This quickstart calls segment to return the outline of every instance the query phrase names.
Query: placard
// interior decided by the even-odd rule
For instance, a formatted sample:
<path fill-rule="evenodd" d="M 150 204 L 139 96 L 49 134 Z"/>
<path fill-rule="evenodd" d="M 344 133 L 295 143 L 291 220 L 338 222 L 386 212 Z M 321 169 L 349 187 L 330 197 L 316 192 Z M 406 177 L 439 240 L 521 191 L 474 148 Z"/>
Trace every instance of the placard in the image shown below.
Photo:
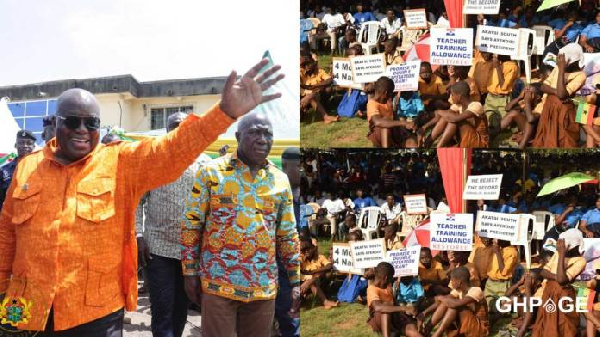
<path fill-rule="evenodd" d="M 354 56 L 350 57 L 351 67 L 353 77 L 355 83 L 368 83 L 377 81 L 381 77 L 386 75 L 386 65 L 384 57 L 384 54 L 376 54 L 372 55 Z"/>
<path fill-rule="evenodd" d="M 353 261 L 351 249 L 349 244 L 341 243 L 332 243 L 332 254 L 333 266 L 335 270 L 342 272 L 354 274 L 363 275 L 365 270 L 354 268 L 354 261 Z"/>
<path fill-rule="evenodd" d="M 352 73 L 350 60 L 346 58 L 333 58 L 332 62 L 333 84 L 339 86 L 343 87 L 347 87 L 355 89 L 362 89 L 362 85 L 358 84 L 354 82 Z"/>
<path fill-rule="evenodd" d="M 471 28 L 460 28 L 456 29 L 442 28 L 431 28 L 430 45 L 430 62 L 434 65 L 444 65 L 467 66 L 472 65 L 473 59 L 473 33 Z"/>
<path fill-rule="evenodd" d="M 463 8 L 463 14 L 499 14 L 500 6 L 500 0 L 465 0 Z"/>
<path fill-rule="evenodd" d="M 394 269 L 394 277 L 407 276 L 414 276 L 418 275 L 418 271 L 420 255 L 421 245 L 414 245 L 405 249 L 399 250 L 389 251 L 387 252 L 386 261 L 393 265 Z"/>
<path fill-rule="evenodd" d="M 410 61 L 400 65 L 392 65 L 388 66 L 386 70 L 387 76 L 393 80 L 395 87 L 394 91 L 418 91 L 418 84 L 420 69 L 420 61 Z"/>
<path fill-rule="evenodd" d="M 477 215 L 476 233 L 477 231 L 481 237 L 488 238 L 494 238 L 502 240 L 511 241 L 519 240 L 519 214 L 507 214 L 495 212 L 479 211 Z"/>
<path fill-rule="evenodd" d="M 468 200 L 499 200 L 501 182 L 503 174 L 497 174 L 495 175 L 488 175 L 468 176 L 467 183 L 463 192 L 463 199 Z"/>
<path fill-rule="evenodd" d="M 405 195 L 404 198 L 405 205 L 407 214 L 427 214 L 428 210 L 426 198 L 425 194 L 419 194 L 417 195 Z"/>
<path fill-rule="evenodd" d="M 475 45 L 477 46 L 480 51 L 494 54 L 503 55 L 516 56 L 518 55 L 520 31 L 516 29 L 504 28 L 489 26 L 478 25 Z"/>
<path fill-rule="evenodd" d="M 406 23 L 406 28 L 411 30 L 426 29 L 428 28 L 426 12 L 424 8 L 419 9 L 404 10 L 404 19 Z"/>
<path fill-rule="evenodd" d="M 385 261 L 385 251 L 386 251 L 384 238 L 371 240 L 359 241 L 350 243 L 351 250 L 354 262 L 354 267 L 363 269 L 376 267 L 378 263 Z"/>
<path fill-rule="evenodd" d="M 430 216 L 430 250 L 445 251 L 449 250 L 456 251 L 471 251 L 473 247 L 473 214 L 452 214 L 432 213 Z"/>

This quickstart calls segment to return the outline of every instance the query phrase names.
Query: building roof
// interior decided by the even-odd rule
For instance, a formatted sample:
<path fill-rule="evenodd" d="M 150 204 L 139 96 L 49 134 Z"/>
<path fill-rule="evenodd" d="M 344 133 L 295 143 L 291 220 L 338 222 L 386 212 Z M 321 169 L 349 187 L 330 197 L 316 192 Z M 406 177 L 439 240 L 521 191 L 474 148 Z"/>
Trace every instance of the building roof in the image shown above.
<path fill-rule="evenodd" d="M 144 82 L 137 81 L 133 76 L 129 75 L 123 75 L 83 79 L 73 79 L 53 81 L 31 84 L 0 87 L 0 97 L 8 97 L 14 101 L 57 97 L 64 91 L 73 88 L 79 88 L 87 90 L 95 94 L 112 93 L 129 93 L 134 97 L 142 98 L 145 97 L 169 97 L 217 94 L 221 93 L 227 77 L 187 79 L 179 79 Z"/>

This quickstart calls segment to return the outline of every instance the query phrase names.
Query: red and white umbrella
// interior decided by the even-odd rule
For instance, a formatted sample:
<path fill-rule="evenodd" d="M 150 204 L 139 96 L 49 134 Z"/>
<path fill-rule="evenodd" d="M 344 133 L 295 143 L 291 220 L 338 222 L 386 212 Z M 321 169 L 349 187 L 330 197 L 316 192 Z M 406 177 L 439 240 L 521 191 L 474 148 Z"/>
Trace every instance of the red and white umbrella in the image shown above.
<path fill-rule="evenodd" d="M 415 44 L 409 48 L 406 52 L 403 57 L 405 61 L 425 61 L 430 62 L 430 34 L 428 33 L 420 37 Z M 439 67 L 436 65 L 432 65 L 432 70 L 434 71 Z"/>
<path fill-rule="evenodd" d="M 408 247 L 416 245 L 420 245 L 422 247 L 429 247 L 430 243 L 430 219 L 424 220 L 416 227 L 410 232 L 408 234 L 403 242 L 404 246 Z M 436 256 L 438 253 L 438 251 L 432 251 L 432 256 Z"/>

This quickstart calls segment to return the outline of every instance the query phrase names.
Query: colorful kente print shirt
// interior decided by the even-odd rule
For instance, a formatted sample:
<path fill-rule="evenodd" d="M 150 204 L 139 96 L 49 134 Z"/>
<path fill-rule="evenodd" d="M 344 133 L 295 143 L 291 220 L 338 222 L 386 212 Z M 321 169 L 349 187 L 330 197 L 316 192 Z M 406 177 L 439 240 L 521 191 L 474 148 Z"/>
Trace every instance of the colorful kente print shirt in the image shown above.
<path fill-rule="evenodd" d="M 282 263 L 287 268 L 291 286 L 299 286 L 300 280 L 299 240 L 294 217 L 292 193 L 287 176 L 272 164 L 268 163 L 258 171 L 253 180 L 249 167 L 236 158 L 236 153 L 219 158 L 208 163 L 197 173 L 191 194 L 188 198 L 182 226 L 182 262 L 184 275 L 200 275 L 203 292 L 245 302 L 249 301 L 275 299 L 278 280 L 278 270 L 276 262 L 276 251 L 281 257 Z"/>

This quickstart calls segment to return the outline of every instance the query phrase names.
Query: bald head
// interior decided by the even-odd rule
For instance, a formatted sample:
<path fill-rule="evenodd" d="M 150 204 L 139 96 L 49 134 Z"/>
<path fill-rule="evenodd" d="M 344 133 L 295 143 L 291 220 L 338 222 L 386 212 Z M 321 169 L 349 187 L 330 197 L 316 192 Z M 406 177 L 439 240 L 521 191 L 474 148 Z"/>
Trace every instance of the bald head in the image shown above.
<path fill-rule="evenodd" d="M 188 116 L 186 113 L 182 112 L 178 112 L 173 114 L 172 114 L 168 117 L 167 122 L 167 132 L 169 132 L 177 128 L 184 119 Z"/>
<path fill-rule="evenodd" d="M 238 128 L 236 134 L 236 138 L 238 142 L 238 156 L 246 165 L 257 166 L 264 163 L 271 149 L 273 142 L 273 127 L 267 115 L 261 112 L 253 112 L 243 117 L 238 124 Z"/>
<path fill-rule="evenodd" d="M 97 100 L 91 92 L 78 88 L 74 88 L 63 92 L 57 100 L 56 114 L 61 116 L 76 115 L 80 115 L 84 110 L 86 116 L 100 117 L 100 108 Z"/>

